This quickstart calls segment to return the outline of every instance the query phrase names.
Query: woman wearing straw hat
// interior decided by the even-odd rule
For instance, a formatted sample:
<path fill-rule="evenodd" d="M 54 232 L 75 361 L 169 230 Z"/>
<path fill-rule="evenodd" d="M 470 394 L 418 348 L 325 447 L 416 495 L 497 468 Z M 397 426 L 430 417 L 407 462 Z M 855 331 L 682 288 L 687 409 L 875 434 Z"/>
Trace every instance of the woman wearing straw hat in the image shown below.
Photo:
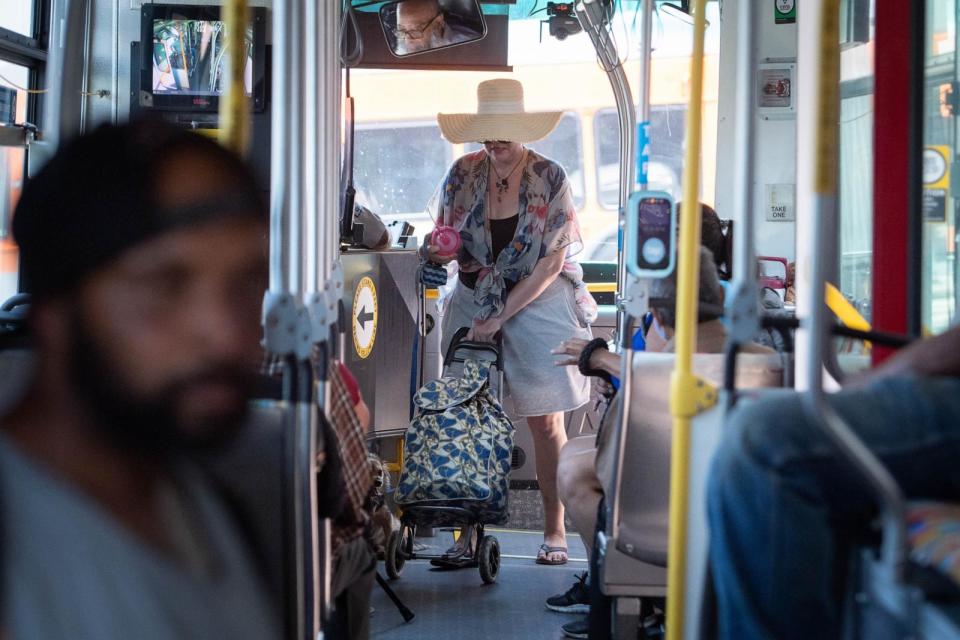
<path fill-rule="evenodd" d="M 572 257 L 583 248 L 570 185 L 562 166 L 524 146 L 548 135 L 558 124 L 562 112 L 525 112 L 522 85 L 515 80 L 496 79 L 479 84 L 477 114 L 437 114 L 443 136 L 453 143 L 482 142 L 485 149 L 465 155 L 453 163 L 433 201 L 437 222 L 458 230 L 462 246 L 454 256 L 441 256 L 436 247 L 427 246 L 430 261 L 441 263 L 457 260 L 460 278 L 446 306 L 443 322 L 445 344 L 460 326 L 471 326 L 470 339 L 492 341 L 497 334 L 502 334 L 505 376 L 516 414 L 527 419 L 535 444 L 537 473 L 545 509 L 544 542 L 537 555 L 538 564 L 562 564 L 568 561 L 562 508 L 557 493 L 556 474 L 559 451 L 565 442 L 564 412 L 581 407 L 589 400 L 589 382 L 573 368 L 555 368 L 550 349 L 572 334 L 590 339 L 588 325 L 596 319 L 597 306 L 582 280 L 582 269 Z"/>

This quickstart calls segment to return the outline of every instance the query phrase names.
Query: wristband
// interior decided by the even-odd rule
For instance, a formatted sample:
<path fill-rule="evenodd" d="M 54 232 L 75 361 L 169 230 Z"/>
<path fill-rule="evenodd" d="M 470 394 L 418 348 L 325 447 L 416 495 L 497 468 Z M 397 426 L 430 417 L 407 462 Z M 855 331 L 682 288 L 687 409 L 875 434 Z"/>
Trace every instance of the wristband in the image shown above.
<path fill-rule="evenodd" d="M 582 375 L 589 377 L 599 377 L 608 383 L 611 383 L 611 375 L 605 371 L 598 369 L 594 369 L 590 367 L 590 360 L 595 350 L 601 348 L 605 350 L 609 349 L 606 339 L 601 338 L 595 338 L 588 343 L 581 352 L 578 361 L 578 369 Z"/>

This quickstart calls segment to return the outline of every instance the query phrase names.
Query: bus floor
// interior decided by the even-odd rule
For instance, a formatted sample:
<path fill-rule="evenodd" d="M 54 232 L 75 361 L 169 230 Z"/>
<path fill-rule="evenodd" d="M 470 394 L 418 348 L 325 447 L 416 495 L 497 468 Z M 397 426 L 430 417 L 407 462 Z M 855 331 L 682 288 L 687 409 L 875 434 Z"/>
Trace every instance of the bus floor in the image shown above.
<path fill-rule="evenodd" d="M 490 527 L 486 532 L 497 537 L 501 547 L 501 567 L 496 583 L 483 585 L 477 567 L 450 571 L 435 570 L 428 561 L 419 559 L 407 562 L 399 578 L 389 583 L 397 595 L 416 615 L 411 622 L 405 623 L 394 605 L 379 586 L 374 586 L 372 601 L 371 637 L 380 640 L 437 640 L 453 638 L 460 640 L 555 640 L 564 638 L 560 626 L 577 618 L 573 615 L 559 614 L 546 609 L 544 601 L 549 596 L 565 592 L 575 581 L 576 575 L 588 568 L 582 544 L 577 534 L 567 533 L 570 561 L 564 566 L 535 565 L 535 553 L 542 540 L 542 531 L 502 529 Z M 453 543 L 450 532 L 438 530 L 434 538 L 418 538 L 417 542 L 428 546 L 421 553 L 438 554 Z M 385 576 L 382 562 L 378 571 Z"/>

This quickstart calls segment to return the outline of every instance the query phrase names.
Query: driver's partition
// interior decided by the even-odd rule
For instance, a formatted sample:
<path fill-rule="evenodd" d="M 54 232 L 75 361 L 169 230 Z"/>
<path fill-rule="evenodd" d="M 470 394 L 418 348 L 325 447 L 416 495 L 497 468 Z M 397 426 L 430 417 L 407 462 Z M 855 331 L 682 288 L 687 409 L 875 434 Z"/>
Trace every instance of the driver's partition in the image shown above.
<path fill-rule="evenodd" d="M 613 444 L 620 437 L 618 420 L 609 421 L 610 427 L 602 433 L 598 448 L 597 471 L 611 512 L 597 548 L 600 558 L 599 585 L 604 594 L 614 598 L 614 637 L 635 626 L 640 612 L 639 598 L 665 596 L 668 537 L 670 469 L 672 430 L 669 397 L 670 378 L 674 367 L 674 354 L 642 352 L 634 354 L 629 419 L 623 452 L 618 461 Z M 707 468 L 718 443 L 725 404 L 721 403 L 695 417 L 691 426 L 694 435 L 691 465 L 691 536 L 704 535 L 706 525 L 702 507 Z M 739 390 L 781 386 L 783 378 L 783 365 L 779 353 L 744 353 L 736 359 L 736 382 Z M 722 388 L 725 365 L 724 354 L 696 354 L 693 359 L 693 372 L 709 384 Z M 688 570 L 698 575 L 705 564 L 688 556 Z M 695 590 L 686 602 L 699 602 Z"/>

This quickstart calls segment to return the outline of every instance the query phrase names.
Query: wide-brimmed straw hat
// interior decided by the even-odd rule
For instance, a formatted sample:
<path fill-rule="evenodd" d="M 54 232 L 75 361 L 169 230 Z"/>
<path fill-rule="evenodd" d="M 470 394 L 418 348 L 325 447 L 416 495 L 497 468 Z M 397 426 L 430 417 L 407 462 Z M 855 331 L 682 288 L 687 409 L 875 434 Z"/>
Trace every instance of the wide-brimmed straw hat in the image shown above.
<path fill-rule="evenodd" d="M 444 138 L 453 143 L 481 142 L 491 140 L 504 140 L 523 143 L 533 142 L 548 136 L 557 125 L 562 115 L 562 111 L 528 112 L 524 109 L 523 85 L 518 81 L 509 79 L 495 79 L 482 82 L 477 87 L 477 113 L 437 114 L 438 123 Z"/>

